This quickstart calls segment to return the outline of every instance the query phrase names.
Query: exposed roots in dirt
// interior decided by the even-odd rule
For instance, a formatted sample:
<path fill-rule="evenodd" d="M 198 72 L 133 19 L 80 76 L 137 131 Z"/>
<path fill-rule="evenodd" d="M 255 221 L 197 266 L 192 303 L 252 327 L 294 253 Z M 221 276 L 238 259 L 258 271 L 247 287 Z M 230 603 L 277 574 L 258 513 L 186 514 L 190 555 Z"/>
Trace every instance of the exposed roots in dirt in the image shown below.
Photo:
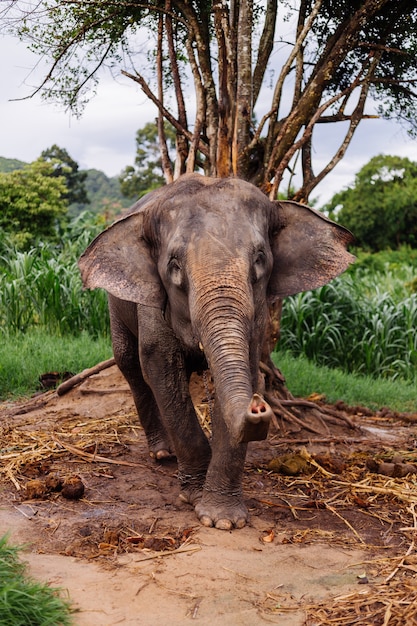
<path fill-rule="evenodd" d="M 319 394 L 314 402 L 309 400 L 294 397 L 286 386 L 285 379 L 281 373 L 275 366 L 269 357 L 267 362 L 261 362 L 260 370 L 265 379 L 265 398 L 272 408 L 275 416 L 274 424 L 277 430 L 284 434 L 293 434 L 305 431 L 320 436 L 327 436 L 335 432 L 335 427 L 354 432 L 358 427 L 343 410 L 332 407 L 328 407 L 317 402 L 324 399 Z"/>

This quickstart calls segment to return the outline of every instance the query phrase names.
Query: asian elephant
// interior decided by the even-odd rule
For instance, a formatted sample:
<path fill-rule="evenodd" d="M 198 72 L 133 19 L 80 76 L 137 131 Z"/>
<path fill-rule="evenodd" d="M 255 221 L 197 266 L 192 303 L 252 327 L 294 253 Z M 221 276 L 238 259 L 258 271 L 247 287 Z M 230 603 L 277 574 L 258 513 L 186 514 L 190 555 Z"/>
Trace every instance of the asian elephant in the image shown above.
<path fill-rule="evenodd" d="M 353 239 L 351 233 L 310 208 L 293 202 L 271 202 L 256 186 L 239 179 L 218 179 L 189 174 L 147 195 L 136 203 L 129 212 L 99 235 L 80 258 L 79 264 L 85 288 L 104 288 L 108 292 L 114 356 L 131 389 L 140 420 L 146 435 L 151 456 L 160 461 L 174 452 L 177 457 L 181 499 L 193 505 L 201 524 L 222 529 L 241 528 L 247 521 L 248 512 L 242 497 L 242 477 L 248 441 L 265 438 L 273 411 L 263 398 L 259 372 L 260 354 L 268 318 L 268 303 L 288 295 L 321 286 L 346 269 L 354 258 L 345 248 Z M 208 366 L 214 382 L 215 398 L 212 413 L 212 436 L 210 444 L 200 426 L 189 394 L 189 380 L 192 372 Z"/>

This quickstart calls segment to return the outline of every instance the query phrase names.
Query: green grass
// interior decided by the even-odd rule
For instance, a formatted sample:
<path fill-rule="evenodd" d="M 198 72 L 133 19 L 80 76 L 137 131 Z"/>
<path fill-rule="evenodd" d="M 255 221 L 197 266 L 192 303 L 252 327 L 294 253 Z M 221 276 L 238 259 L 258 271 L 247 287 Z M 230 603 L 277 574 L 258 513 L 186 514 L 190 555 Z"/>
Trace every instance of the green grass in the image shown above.
<path fill-rule="evenodd" d="M 393 410 L 401 412 L 417 412 L 417 397 L 415 385 L 399 379 L 394 380 L 376 379 L 372 377 L 346 373 L 341 370 L 316 365 L 303 356 L 295 357 L 285 352 L 272 354 L 273 361 L 285 376 L 288 388 L 295 397 L 306 397 L 313 393 L 324 394 L 329 402 L 343 401 L 350 406 L 360 405 L 373 409 L 388 407 Z"/>
<path fill-rule="evenodd" d="M 71 615 L 72 611 L 69 602 L 61 597 L 58 589 L 51 588 L 46 584 L 38 582 L 28 576 L 26 565 L 20 560 L 19 555 L 21 548 L 12 545 L 7 541 L 7 536 L 2 536 L 0 540 L 0 622 L 1 626 L 69 626 L 74 623 Z"/>
<path fill-rule="evenodd" d="M 55 371 L 60 372 L 69 371 L 75 373 L 113 356 L 109 337 L 92 337 L 86 333 L 76 336 L 61 336 L 50 334 L 44 330 L 37 329 L 29 332 L 15 335 L 5 335 L 0 342 L 0 399 L 14 398 L 34 393 L 38 388 L 39 376 L 44 373 Z"/>

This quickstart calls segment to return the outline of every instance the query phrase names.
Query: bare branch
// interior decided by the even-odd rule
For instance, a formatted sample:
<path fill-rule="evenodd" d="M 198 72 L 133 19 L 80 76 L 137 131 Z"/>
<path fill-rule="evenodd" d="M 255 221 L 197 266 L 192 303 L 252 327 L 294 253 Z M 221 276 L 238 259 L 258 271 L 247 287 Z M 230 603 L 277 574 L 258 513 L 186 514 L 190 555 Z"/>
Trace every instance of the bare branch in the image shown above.
<path fill-rule="evenodd" d="M 277 195 L 278 189 L 285 170 L 288 166 L 290 161 L 293 156 L 311 137 L 315 123 L 316 123 L 324 111 L 348 93 L 353 91 L 359 85 L 359 79 L 358 79 L 342 92 L 334 96 L 320 106 L 312 117 L 307 125 L 301 138 L 293 144 L 291 148 L 286 153 L 283 159 L 280 160 L 279 164 L 274 173 L 274 178 L 270 193 L 270 199 L 275 199 Z"/>
<path fill-rule="evenodd" d="M 302 188 L 294 195 L 294 200 L 306 200 L 311 192 L 340 161 L 345 155 L 347 149 L 360 122 L 365 118 L 372 119 L 378 118 L 378 116 L 364 116 L 363 112 L 368 94 L 370 85 L 375 71 L 379 61 L 380 56 L 378 59 L 373 59 L 367 75 L 362 82 L 360 95 L 356 106 L 350 117 L 350 122 L 348 130 L 339 148 L 333 157 L 316 177 L 311 170 L 309 178 L 305 179 Z"/>
<path fill-rule="evenodd" d="M 138 74 L 134 75 L 124 70 L 121 70 L 122 75 L 126 76 L 139 84 L 147 97 L 154 103 L 165 119 L 166 119 L 175 127 L 177 131 L 183 134 L 187 139 L 191 141 L 193 136 L 188 130 L 183 128 L 173 115 L 167 110 L 154 94 L 142 76 Z M 199 149 L 205 156 L 209 156 L 209 152 L 206 146 L 200 142 Z"/>
<path fill-rule="evenodd" d="M 283 87 L 285 80 L 289 73 L 293 63 L 296 58 L 299 51 L 304 42 L 319 11 L 323 0 L 316 0 L 314 5 L 305 24 L 296 40 L 294 47 L 287 60 L 284 64 L 275 87 L 272 103 L 271 110 L 277 112 L 281 101 Z M 271 118 L 266 145 L 265 156 L 265 160 L 268 161 L 271 153 L 275 136 L 274 119 Z"/>

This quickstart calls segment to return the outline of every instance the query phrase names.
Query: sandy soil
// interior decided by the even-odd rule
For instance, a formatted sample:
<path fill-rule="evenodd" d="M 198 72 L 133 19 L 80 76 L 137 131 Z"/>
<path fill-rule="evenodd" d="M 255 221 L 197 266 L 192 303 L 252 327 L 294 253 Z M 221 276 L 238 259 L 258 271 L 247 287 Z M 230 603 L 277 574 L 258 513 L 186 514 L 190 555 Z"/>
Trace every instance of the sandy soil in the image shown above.
<path fill-rule="evenodd" d="M 358 590 L 366 570 L 368 586 L 382 580 L 377 559 L 396 558 L 407 550 L 408 535 L 401 530 L 409 522 L 406 505 L 393 498 L 378 499 L 374 488 L 364 494 L 351 486 L 368 479 L 381 483 L 379 474 L 369 479 L 368 461 L 393 450 L 414 451 L 417 426 L 379 415 L 365 417 L 358 408 L 353 417 L 360 429 L 313 438 L 302 432 L 271 433 L 268 441 L 250 444 L 243 490 L 251 515 L 248 527 L 230 532 L 200 527 L 191 507 L 179 501 L 175 461 L 157 465 L 148 455 L 143 433 L 139 426 L 127 387 L 115 366 L 91 378 L 62 398 L 51 392 L 22 405 L 6 403 L 1 406 L 3 451 L 0 457 L 0 533 L 10 532 L 13 540 L 29 544 L 25 555 L 34 576 L 64 589 L 78 609 L 74 620 L 77 626 L 149 625 L 194 623 L 226 626 L 276 623 L 283 626 L 311 624 L 308 607 Z M 86 489 L 81 499 L 65 499 L 60 491 L 27 492 L 34 479 L 43 486 L 50 477 L 79 476 Z M 312 461 L 296 475 L 287 476 L 269 469 L 271 459 L 302 449 Z M 194 400 L 204 411 L 204 387 L 195 383 Z"/>

